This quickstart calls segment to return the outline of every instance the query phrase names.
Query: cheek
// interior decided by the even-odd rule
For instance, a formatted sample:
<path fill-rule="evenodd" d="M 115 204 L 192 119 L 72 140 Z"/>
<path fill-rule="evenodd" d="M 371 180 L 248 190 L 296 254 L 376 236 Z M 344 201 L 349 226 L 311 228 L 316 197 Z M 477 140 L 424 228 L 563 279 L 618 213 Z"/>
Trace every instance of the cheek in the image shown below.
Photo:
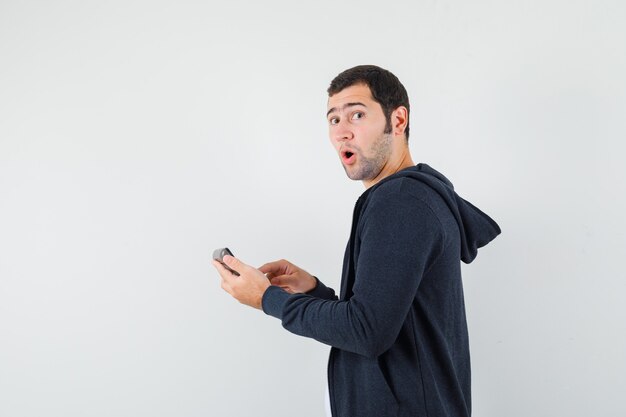
<path fill-rule="evenodd" d="M 355 130 L 355 139 L 356 145 L 363 149 L 367 149 L 374 140 L 376 136 L 374 132 L 373 132 L 371 128 L 363 128 Z"/>

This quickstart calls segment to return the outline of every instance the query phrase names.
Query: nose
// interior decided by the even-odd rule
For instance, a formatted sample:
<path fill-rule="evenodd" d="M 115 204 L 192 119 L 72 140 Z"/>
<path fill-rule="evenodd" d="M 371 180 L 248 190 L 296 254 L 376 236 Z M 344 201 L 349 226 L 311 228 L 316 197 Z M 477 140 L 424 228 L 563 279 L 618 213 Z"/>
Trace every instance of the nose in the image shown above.
<path fill-rule="evenodd" d="M 342 142 L 353 139 L 354 135 L 352 131 L 347 123 L 340 120 L 337 124 L 332 127 L 331 133 L 331 137 L 337 142 Z"/>

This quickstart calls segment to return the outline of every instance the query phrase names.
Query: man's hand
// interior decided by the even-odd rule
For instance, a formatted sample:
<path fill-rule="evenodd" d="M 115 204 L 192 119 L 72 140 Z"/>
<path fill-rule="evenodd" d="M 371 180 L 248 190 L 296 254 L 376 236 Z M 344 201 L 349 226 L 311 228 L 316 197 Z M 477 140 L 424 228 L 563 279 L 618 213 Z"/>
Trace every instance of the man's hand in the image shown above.
<path fill-rule="evenodd" d="M 272 284 L 280 287 L 290 293 L 304 293 L 315 288 L 317 281 L 312 275 L 285 260 L 280 260 L 273 262 L 267 263 L 260 267 L 259 271 L 266 274 Z"/>
<path fill-rule="evenodd" d="M 232 269 L 238 272 L 241 276 L 236 276 L 225 268 L 220 262 L 213 260 L 213 265 L 218 271 L 222 279 L 222 288 L 241 303 L 258 309 L 262 309 L 262 298 L 265 291 L 271 284 L 267 277 L 260 271 L 252 267 L 245 264 L 238 259 L 227 254 L 223 259 L 224 263 Z"/>

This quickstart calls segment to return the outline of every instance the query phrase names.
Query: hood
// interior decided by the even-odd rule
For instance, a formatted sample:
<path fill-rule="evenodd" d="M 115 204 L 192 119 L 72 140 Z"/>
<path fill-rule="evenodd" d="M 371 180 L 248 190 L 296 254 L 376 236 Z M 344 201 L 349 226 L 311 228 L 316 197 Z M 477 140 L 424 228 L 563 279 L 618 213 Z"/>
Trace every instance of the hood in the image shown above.
<path fill-rule="evenodd" d="M 479 209 L 459 196 L 454 190 L 453 184 L 442 174 L 425 163 L 421 163 L 417 165 L 400 171 L 382 180 L 378 185 L 392 178 L 407 177 L 423 182 L 437 192 L 445 201 L 456 219 L 461 235 L 461 260 L 469 265 L 477 255 L 478 248 L 483 247 L 501 233 L 501 229 L 495 221 Z"/>

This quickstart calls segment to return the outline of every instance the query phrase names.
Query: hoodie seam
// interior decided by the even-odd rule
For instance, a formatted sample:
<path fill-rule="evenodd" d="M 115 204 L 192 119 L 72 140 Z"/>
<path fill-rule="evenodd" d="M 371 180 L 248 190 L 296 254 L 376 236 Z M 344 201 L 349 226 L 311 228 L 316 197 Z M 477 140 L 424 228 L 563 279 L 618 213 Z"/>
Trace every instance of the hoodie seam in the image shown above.
<path fill-rule="evenodd" d="M 421 381 L 422 389 L 422 393 L 424 404 L 424 409 L 426 416 L 424 417 L 428 417 L 429 413 L 429 407 L 427 395 L 426 390 L 426 382 L 424 379 L 422 359 L 419 348 L 418 347 L 418 343 L 415 330 L 416 326 L 414 318 L 412 314 L 409 315 L 411 322 L 413 336 L 414 346 L 415 346 L 419 369 L 419 376 Z"/>
<path fill-rule="evenodd" d="M 428 268 L 423 271 L 423 276 L 427 275 L 433 267 L 439 260 L 445 251 L 445 247 L 446 247 L 445 243 L 447 239 L 447 235 L 441 221 L 438 217 L 434 211 L 423 199 L 413 196 L 417 201 L 422 202 L 432 214 L 436 219 L 439 225 L 440 234 L 442 239 L 440 244 L 439 253 L 435 257 L 432 262 L 428 267 Z"/>
<path fill-rule="evenodd" d="M 445 251 L 445 249 L 447 246 L 446 242 L 450 243 L 447 233 L 444 226 L 436 212 L 430 205 L 427 201 L 410 193 L 407 193 L 410 197 L 422 203 L 431 213 L 437 221 L 439 228 L 441 239 L 442 239 L 440 245 L 439 252 L 431 264 L 428 268 L 424 270 L 423 275 L 426 275 L 438 261 Z M 401 185 L 401 189 L 407 186 L 405 181 Z"/>

